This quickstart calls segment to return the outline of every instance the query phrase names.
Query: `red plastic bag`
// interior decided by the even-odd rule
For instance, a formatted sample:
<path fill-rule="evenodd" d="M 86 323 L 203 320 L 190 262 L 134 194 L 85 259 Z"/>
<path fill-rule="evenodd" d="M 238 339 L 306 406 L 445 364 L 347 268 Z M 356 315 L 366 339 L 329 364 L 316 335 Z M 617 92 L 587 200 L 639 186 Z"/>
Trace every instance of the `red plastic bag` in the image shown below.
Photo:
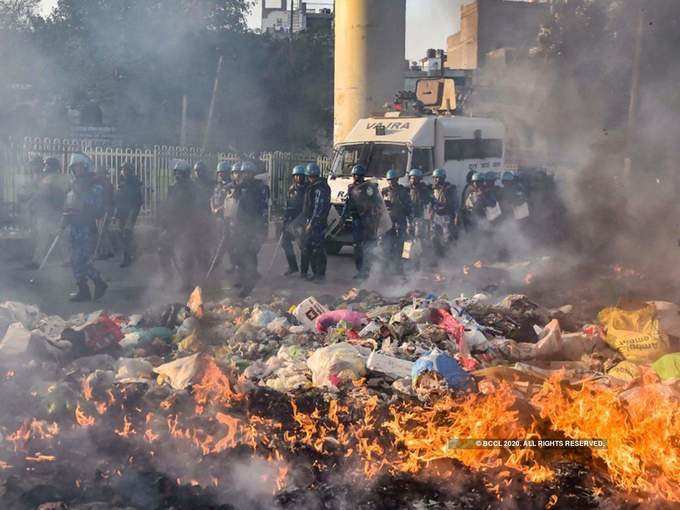
<path fill-rule="evenodd" d="M 459 351 L 464 352 L 463 338 L 465 327 L 459 322 L 445 309 L 433 309 L 431 315 L 432 322 L 446 331 L 455 341 Z"/>
<path fill-rule="evenodd" d="M 85 344 L 88 349 L 93 352 L 98 352 L 106 349 L 120 342 L 124 336 L 121 331 L 120 325 L 105 313 L 102 313 L 95 322 L 89 324 L 84 327 L 83 331 L 85 335 Z"/>

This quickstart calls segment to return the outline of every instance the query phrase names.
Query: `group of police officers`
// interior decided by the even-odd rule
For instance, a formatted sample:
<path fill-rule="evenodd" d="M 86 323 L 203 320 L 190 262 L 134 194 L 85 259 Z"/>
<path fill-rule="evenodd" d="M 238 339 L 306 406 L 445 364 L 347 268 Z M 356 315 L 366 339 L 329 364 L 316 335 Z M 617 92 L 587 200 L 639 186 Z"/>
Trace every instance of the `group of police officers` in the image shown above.
<path fill-rule="evenodd" d="M 119 224 L 121 250 L 123 257 L 121 267 L 128 267 L 133 261 L 133 232 L 143 201 L 142 186 L 133 166 L 128 161 L 121 166 L 117 180 L 117 190 L 113 188 L 108 169 L 95 173 L 92 160 L 84 154 L 76 153 L 71 155 L 68 169 L 72 179 L 69 186 L 61 173 L 61 164 L 57 158 L 49 157 L 44 160 L 37 156 L 30 161 L 33 179 L 25 196 L 34 234 L 34 247 L 32 260 L 28 264 L 29 269 L 37 269 L 49 253 L 59 250 L 58 242 L 63 232 L 68 229 L 69 253 L 67 263 L 72 267 L 77 289 L 70 297 L 71 301 L 79 302 L 102 298 L 108 286 L 93 263 L 96 258 L 108 258 L 113 255 L 113 242 L 109 227 L 113 219 Z"/>
<path fill-rule="evenodd" d="M 401 176 L 394 168 L 385 175 L 388 185 L 381 190 L 377 183 L 367 179 L 365 166 L 355 164 L 340 218 L 340 226 L 351 220 L 356 279 L 367 278 L 374 263 L 379 258 L 383 272 L 404 276 L 403 257 L 411 258 L 416 269 L 423 262 L 432 267 L 445 258 L 462 231 L 486 235 L 498 224 L 517 216 L 517 211 L 527 202 L 525 193 L 512 172 L 504 172 L 500 179 L 496 173 L 470 172 L 460 198 L 456 186 L 448 182 L 445 169 L 436 169 L 432 175 L 432 185 L 426 184 L 422 170 L 412 169 L 408 175 L 408 187 L 399 183 Z M 161 231 L 158 247 L 160 265 L 168 279 L 178 272 L 184 290 L 209 282 L 214 270 L 227 255 L 239 295 L 247 296 L 259 281 L 258 255 L 268 233 L 270 191 L 268 186 L 257 178 L 257 166 L 251 161 L 219 162 L 214 181 L 206 165 L 199 161 L 193 168 L 185 161 L 177 161 L 173 168 L 174 180 L 159 215 Z M 60 172 L 59 160 L 47 158 L 33 198 L 36 208 L 36 246 L 33 267 L 47 250 L 54 232 L 69 228 L 70 260 L 77 287 L 71 301 L 98 300 L 106 291 L 107 285 L 93 264 L 93 259 L 108 257 L 108 224 L 112 218 L 119 223 L 123 258 L 121 268 L 130 265 L 133 259 L 133 231 L 143 201 L 142 186 L 133 166 L 128 161 L 121 166 L 115 191 L 107 171 L 96 175 L 92 160 L 84 154 L 72 154 L 68 169 L 74 180 L 64 199 L 55 182 Z M 298 274 L 303 279 L 319 283 L 326 279 L 326 239 L 329 234 L 328 221 L 331 204 L 331 190 L 318 165 L 312 163 L 293 167 L 292 183 L 287 192 L 280 243 L 287 260 L 286 276 Z M 404 251 L 408 240 L 410 252 Z"/>

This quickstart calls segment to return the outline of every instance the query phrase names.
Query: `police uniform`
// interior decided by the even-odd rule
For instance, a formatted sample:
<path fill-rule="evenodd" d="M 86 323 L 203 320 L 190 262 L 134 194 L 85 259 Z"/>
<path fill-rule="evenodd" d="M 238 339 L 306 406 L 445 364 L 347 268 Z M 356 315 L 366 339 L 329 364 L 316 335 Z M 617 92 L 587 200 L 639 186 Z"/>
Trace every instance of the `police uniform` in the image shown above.
<path fill-rule="evenodd" d="M 269 199 L 270 195 L 268 186 L 255 178 L 239 183 L 237 190 L 238 200 L 235 215 L 233 219 L 233 232 L 234 238 L 232 254 L 235 263 L 238 268 L 239 283 L 242 288 L 241 295 L 248 295 L 254 287 L 259 276 L 258 271 L 258 255 L 267 233 Z"/>
<path fill-rule="evenodd" d="M 130 173 L 126 176 L 121 176 L 119 180 L 118 187 L 115 197 L 115 217 L 120 227 L 123 255 L 122 268 L 128 265 L 132 262 L 134 229 L 139 213 L 144 201 L 141 182 L 135 175 Z"/>
<path fill-rule="evenodd" d="M 110 227 L 112 218 L 114 211 L 114 189 L 107 171 L 103 172 L 95 176 L 97 184 L 103 189 L 103 197 L 104 215 L 99 219 L 98 224 L 100 241 L 97 255 L 95 256 L 99 259 L 105 259 L 113 257 L 113 240 Z"/>
<path fill-rule="evenodd" d="M 285 210 L 284 215 L 282 239 L 282 247 L 286 256 L 290 273 L 297 272 L 299 268 L 293 246 L 293 242 L 295 239 L 295 234 L 293 231 L 296 222 L 301 216 L 303 209 L 307 187 L 306 183 L 293 183 L 288 190 Z"/>
<path fill-rule="evenodd" d="M 345 204 L 342 215 L 343 220 L 349 217 L 352 219 L 352 233 L 354 245 L 354 256 L 356 268 L 359 276 L 367 276 L 370 270 L 372 252 L 377 239 L 377 234 L 380 217 L 379 202 L 380 198 L 377 184 L 367 181 L 353 183 L 349 185 Z"/>
<path fill-rule="evenodd" d="M 35 245 L 33 255 L 33 264 L 35 268 L 39 265 L 46 253 L 59 228 L 60 219 L 64 206 L 66 194 L 60 183 L 60 177 L 58 173 L 45 173 L 38 182 L 32 200 L 32 209 L 35 216 Z"/>
<path fill-rule="evenodd" d="M 479 187 L 475 188 L 471 187 L 466 194 L 464 203 L 462 204 L 461 211 L 467 231 L 483 229 L 490 230 L 491 224 L 487 218 L 486 210 L 490 208 L 492 209 L 498 206 L 498 202 L 495 194 L 493 190 Z"/>
<path fill-rule="evenodd" d="M 382 195 L 392 223 L 392 227 L 384 236 L 387 265 L 392 267 L 395 272 L 399 274 L 403 273 L 402 262 L 402 256 L 407 230 L 408 222 L 411 218 L 413 213 L 412 208 L 411 197 L 408 189 L 404 186 L 398 184 L 394 187 L 390 185 L 382 190 Z"/>
<path fill-rule="evenodd" d="M 188 178 L 178 180 L 169 188 L 167 197 L 161 217 L 163 232 L 159 250 L 162 266 L 168 276 L 172 275 L 172 267 L 173 259 L 182 280 L 183 289 L 188 290 L 194 285 L 199 284 L 202 278 L 201 271 L 206 269 L 204 253 L 205 248 L 200 245 L 199 219 L 201 214 L 199 210 L 206 207 L 200 201 L 201 196 L 193 182 Z"/>
<path fill-rule="evenodd" d="M 65 221 L 69 228 L 69 238 L 71 254 L 71 263 L 74 277 L 78 285 L 80 294 L 84 294 L 83 289 L 87 287 L 87 279 L 93 280 L 95 287 L 106 287 L 100 274 L 94 266 L 92 262 L 98 234 L 96 222 L 105 214 L 104 191 L 101 185 L 96 182 L 92 175 L 85 175 L 76 179 L 72 188 L 67 195 L 64 211 Z M 86 294 L 89 298 L 89 289 Z"/>
<path fill-rule="evenodd" d="M 325 179 L 319 177 L 313 182 L 308 183 L 304 197 L 302 214 L 305 220 L 305 231 L 303 237 L 303 245 L 300 268 L 302 276 L 306 276 L 310 263 L 314 277 L 321 279 L 325 277 L 327 261 L 324 243 L 327 220 L 331 205 L 331 190 Z"/>
<path fill-rule="evenodd" d="M 457 237 L 457 231 L 455 222 L 458 209 L 458 205 L 457 190 L 456 186 L 447 182 L 435 185 L 433 191 L 433 229 L 432 234 L 433 246 L 435 253 L 438 257 L 443 257 L 446 253 L 447 248 Z"/>

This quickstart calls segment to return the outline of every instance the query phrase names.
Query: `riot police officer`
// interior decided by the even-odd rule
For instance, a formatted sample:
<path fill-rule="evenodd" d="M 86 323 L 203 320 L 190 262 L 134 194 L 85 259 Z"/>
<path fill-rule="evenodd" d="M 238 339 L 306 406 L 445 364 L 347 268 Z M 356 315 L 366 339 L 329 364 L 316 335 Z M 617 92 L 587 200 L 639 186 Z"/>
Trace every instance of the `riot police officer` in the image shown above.
<path fill-rule="evenodd" d="M 60 181 L 60 174 L 61 166 L 58 159 L 51 157 L 45 160 L 42 175 L 38 181 L 31 199 L 31 209 L 34 215 L 35 233 L 35 241 L 33 255 L 29 268 L 34 269 L 38 268 L 42 259 L 46 254 L 51 242 L 59 228 L 61 214 L 63 210 L 66 192 Z"/>
<path fill-rule="evenodd" d="M 503 186 L 499 191 L 499 203 L 501 208 L 503 221 L 513 220 L 511 219 L 523 220 L 529 216 L 529 209 L 526 195 L 521 185 L 516 179 L 514 173 L 507 171 L 502 174 L 501 181 Z"/>
<path fill-rule="evenodd" d="M 353 278 L 358 279 L 368 278 L 372 261 L 373 251 L 376 243 L 380 218 L 380 198 L 377 184 L 365 180 L 366 170 L 362 165 L 355 165 L 352 169 L 351 174 L 354 180 L 348 187 L 347 196 L 341 217 L 343 222 L 348 218 L 352 218 L 352 233 L 354 245 L 354 257 L 357 273 Z"/>
<path fill-rule="evenodd" d="M 81 153 L 73 153 L 69 163 L 69 170 L 74 177 L 72 188 L 67 195 L 63 215 L 63 226 L 70 229 L 71 262 L 74 276 L 77 286 L 77 292 L 70 295 L 70 300 L 74 302 L 88 301 L 92 299 L 88 279 L 94 283 L 94 300 L 100 299 L 105 293 L 108 286 L 92 263 L 97 237 L 97 220 L 103 217 L 105 212 L 104 191 L 95 178 L 92 160 L 87 156 Z"/>
<path fill-rule="evenodd" d="M 96 174 L 96 179 L 97 183 L 103 190 L 103 195 L 105 214 L 98 222 L 99 226 L 99 234 L 100 240 L 96 256 L 98 260 L 104 260 L 114 257 L 113 248 L 113 239 L 110 228 L 113 217 L 114 209 L 114 188 L 111 179 L 109 168 L 102 167 Z"/>
<path fill-rule="evenodd" d="M 306 182 L 305 169 L 304 165 L 298 165 L 293 168 L 292 176 L 293 182 L 288 189 L 283 225 L 282 240 L 282 247 L 286 256 L 288 268 L 284 276 L 288 276 L 296 273 L 300 270 L 295 252 L 293 246 L 293 242 L 296 236 L 294 231 L 296 224 L 302 213 L 307 186 Z"/>
<path fill-rule="evenodd" d="M 234 242 L 232 243 L 234 260 L 239 269 L 238 278 L 235 286 L 241 289 L 239 296 L 244 297 L 250 294 L 260 276 L 258 272 L 258 255 L 267 234 L 268 224 L 269 200 L 270 194 L 268 186 L 261 181 L 255 178 L 257 169 L 254 163 L 245 160 L 240 166 L 240 170 L 237 174 L 238 200 L 233 225 Z"/>
<path fill-rule="evenodd" d="M 476 172 L 471 178 L 470 186 L 460 211 L 462 222 L 467 232 L 471 232 L 480 229 L 488 231 L 491 229 L 492 223 L 497 217 L 493 217 L 498 207 L 495 193 L 486 180 L 484 174 Z"/>
<path fill-rule="evenodd" d="M 433 200 L 432 189 L 423 180 L 423 172 L 419 169 L 412 169 L 409 173 L 409 189 L 412 205 L 412 214 L 408 229 L 410 237 L 421 244 L 422 252 L 428 254 L 432 251 L 429 248 L 430 226 L 432 215 L 432 206 Z M 419 266 L 419 262 L 416 262 L 416 266 Z"/>
<path fill-rule="evenodd" d="M 213 191 L 216 183 L 210 177 L 207 165 L 202 161 L 198 161 L 193 168 L 194 176 L 198 191 L 202 196 L 200 200 L 204 203 L 207 209 L 209 206 Z"/>
<path fill-rule="evenodd" d="M 302 240 L 303 245 L 300 265 L 301 277 L 307 279 L 308 268 L 311 263 L 313 276 L 311 280 L 319 283 L 325 280 L 327 261 L 324 243 L 327 224 L 327 219 L 331 205 L 331 190 L 325 179 L 322 178 L 319 166 L 315 163 L 309 163 L 304 171 L 307 181 L 307 186 L 303 204 L 302 216 L 305 222 Z"/>
<path fill-rule="evenodd" d="M 129 162 L 125 162 L 121 167 L 119 173 L 118 185 L 115 197 L 115 211 L 114 215 L 120 227 L 123 256 L 123 259 L 120 265 L 121 268 L 127 267 L 132 264 L 133 256 L 134 228 L 140 211 L 144 201 L 142 189 L 142 184 L 135 172 L 134 166 Z"/>
<path fill-rule="evenodd" d="M 456 186 L 448 182 L 446 171 L 441 168 L 437 168 L 433 173 L 433 225 L 432 236 L 434 252 L 437 257 L 444 257 L 450 244 L 457 239 L 456 218 L 459 206 Z"/>
<path fill-rule="evenodd" d="M 227 161 L 220 161 L 217 166 L 215 171 L 216 177 L 214 189 L 209 201 L 210 209 L 213 219 L 218 240 L 214 257 L 214 265 L 213 269 L 221 264 L 224 256 L 228 249 L 228 245 L 230 226 L 230 218 L 226 211 L 225 205 L 227 196 L 232 193 L 236 183 L 230 178 L 230 173 L 231 167 Z"/>
<path fill-rule="evenodd" d="M 206 261 L 205 248 L 199 226 L 202 210 L 206 205 L 200 202 L 201 196 L 191 178 L 191 168 L 186 161 L 180 160 L 175 163 L 173 170 L 176 183 L 169 188 L 167 198 L 160 218 L 162 230 L 159 252 L 161 265 L 169 278 L 172 272 L 172 264 L 178 270 L 182 284 L 182 290 L 187 291 L 191 290 L 192 286 L 200 283 L 202 279 L 202 271 L 206 269 L 208 265 Z"/>
<path fill-rule="evenodd" d="M 387 267 L 397 274 L 403 275 L 402 256 L 407 230 L 408 223 L 412 215 L 412 205 L 409 191 L 406 187 L 399 184 L 399 175 L 396 170 L 390 169 L 386 174 L 386 178 L 388 182 L 388 186 L 381 191 L 383 199 L 390 216 L 392 226 L 390 230 L 386 232 L 383 239 L 385 252 L 385 258 L 387 262 Z"/>

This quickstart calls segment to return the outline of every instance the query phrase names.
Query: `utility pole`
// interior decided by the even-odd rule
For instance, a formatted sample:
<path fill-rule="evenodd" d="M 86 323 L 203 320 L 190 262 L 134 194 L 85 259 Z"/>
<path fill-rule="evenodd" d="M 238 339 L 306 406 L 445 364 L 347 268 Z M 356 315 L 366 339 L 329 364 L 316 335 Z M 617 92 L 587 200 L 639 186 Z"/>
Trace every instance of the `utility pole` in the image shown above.
<path fill-rule="evenodd" d="M 644 16 L 642 4 L 638 1 L 638 13 L 636 23 L 635 39 L 632 66 L 630 94 L 628 113 L 628 119 L 625 137 L 625 146 L 626 156 L 624 162 L 624 177 L 629 180 L 631 177 L 632 165 L 633 143 L 635 132 L 637 114 L 640 90 L 640 69 L 644 23 Z"/>
<path fill-rule="evenodd" d="M 205 151 L 210 139 L 210 135 L 216 100 L 217 95 L 219 86 L 219 80 L 223 64 L 223 56 L 220 56 L 218 62 L 209 109 L 208 114 L 202 149 Z"/>
<path fill-rule="evenodd" d="M 188 99 L 186 94 L 182 95 L 181 114 L 181 119 L 180 142 L 180 146 L 186 146 L 187 140 L 187 117 L 188 103 Z"/>

